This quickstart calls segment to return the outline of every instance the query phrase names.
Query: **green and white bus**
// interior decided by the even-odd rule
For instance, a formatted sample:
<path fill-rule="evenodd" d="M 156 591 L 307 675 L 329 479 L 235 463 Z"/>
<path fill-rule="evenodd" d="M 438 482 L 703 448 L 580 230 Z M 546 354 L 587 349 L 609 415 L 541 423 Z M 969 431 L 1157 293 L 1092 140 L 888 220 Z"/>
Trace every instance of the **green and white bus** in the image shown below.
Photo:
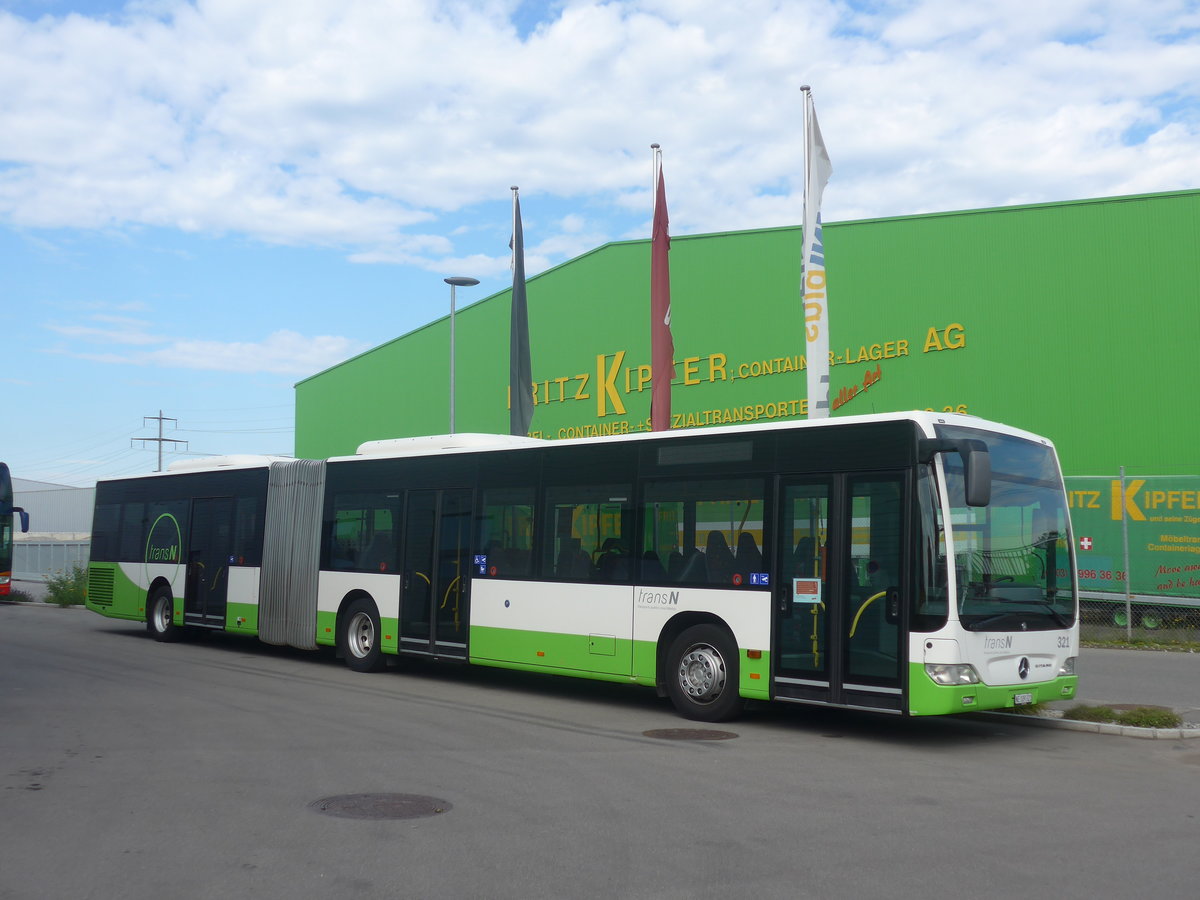
<path fill-rule="evenodd" d="M 190 629 L 220 629 L 302 649 L 331 644 L 355 671 L 376 671 L 390 656 L 427 658 L 653 686 L 689 718 L 715 722 L 735 716 L 747 700 L 779 700 L 915 715 L 1002 708 L 1074 697 L 1079 639 L 1073 546 L 1063 481 L 1052 443 L 1033 434 L 966 416 L 915 412 L 566 441 L 472 434 L 368 442 L 353 456 L 322 461 L 231 457 L 173 466 L 168 473 L 98 483 L 87 607 L 106 616 L 144 622 L 158 640 L 174 640 Z"/>

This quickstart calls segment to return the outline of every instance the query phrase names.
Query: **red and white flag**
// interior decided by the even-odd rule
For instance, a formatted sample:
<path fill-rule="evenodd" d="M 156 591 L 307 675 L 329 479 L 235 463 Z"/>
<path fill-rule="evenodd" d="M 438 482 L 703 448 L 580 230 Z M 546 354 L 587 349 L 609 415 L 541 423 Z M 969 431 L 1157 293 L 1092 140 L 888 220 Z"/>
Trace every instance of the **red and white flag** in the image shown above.
<path fill-rule="evenodd" d="M 652 148 L 654 152 L 655 188 L 651 251 L 651 404 L 651 426 L 654 431 L 669 430 L 671 421 L 671 383 L 675 376 L 673 339 L 671 329 L 670 271 L 668 255 L 670 242 L 664 180 L 661 163 L 661 151 L 656 143 Z"/>

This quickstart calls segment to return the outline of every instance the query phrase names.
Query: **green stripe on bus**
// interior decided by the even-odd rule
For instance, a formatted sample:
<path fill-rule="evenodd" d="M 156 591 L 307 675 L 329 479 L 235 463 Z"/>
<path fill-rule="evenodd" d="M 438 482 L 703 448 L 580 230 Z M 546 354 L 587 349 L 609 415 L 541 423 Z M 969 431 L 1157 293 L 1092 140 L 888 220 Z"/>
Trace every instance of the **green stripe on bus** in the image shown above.
<path fill-rule="evenodd" d="M 122 571 L 118 563 L 89 563 L 89 583 L 96 581 L 105 584 L 104 596 L 93 599 L 90 592 L 85 605 L 87 609 L 107 617 L 140 621 L 146 621 L 146 591 L 128 578 Z"/>
<path fill-rule="evenodd" d="M 470 658 L 473 663 L 509 663 L 524 667 L 541 668 L 585 674 L 590 673 L 616 675 L 632 678 L 633 641 L 608 635 L 577 635 L 476 626 L 470 630 Z"/>
<path fill-rule="evenodd" d="M 258 622 L 259 608 L 257 604 L 252 604 L 229 602 L 226 607 L 226 614 L 225 629 L 232 633 L 247 635 L 258 635 Z"/>
<path fill-rule="evenodd" d="M 336 612 L 318 611 L 316 627 L 316 643 L 319 645 L 336 646 Z"/>
<path fill-rule="evenodd" d="M 472 663 L 614 681 L 630 681 L 650 687 L 656 684 L 658 648 L 653 641 L 633 641 L 605 635 L 575 635 L 474 626 L 470 634 L 470 659 Z M 739 649 L 739 692 L 743 697 L 769 700 L 770 654 L 764 651 L 759 659 L 747 659 L 744 649 Z"/>
<path fill-rule="evenodd" d="M 909 663 L 909 713 L 914 716 L 939 715 L 975 710 L 1000 710 L 1013 708 L 1017 695 L 1030 694 L 1032 703 L 1044 703 L 1059 700 L 1069 700 L 1075 698 L 1078 676 L 1063 676 L 1050 681 L 1019 685 L 991 686 L 981 684 L 946 686 L 936 684 L 927 676 L 923 663 Z"/>

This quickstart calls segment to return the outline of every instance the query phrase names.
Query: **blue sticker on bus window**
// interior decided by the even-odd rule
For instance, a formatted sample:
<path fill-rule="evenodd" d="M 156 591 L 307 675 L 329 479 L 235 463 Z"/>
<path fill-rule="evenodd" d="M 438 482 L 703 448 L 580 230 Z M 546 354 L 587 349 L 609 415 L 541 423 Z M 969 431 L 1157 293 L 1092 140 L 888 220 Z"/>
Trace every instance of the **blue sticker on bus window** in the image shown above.
<path fill-rule="evenodd" d="M 764 572 L 754 573 L 753 572 L 749 574 L 750 584 L 760 586 L 769 586 L 769 574 Z"/>
<path fill-rule="evenodd" d="M 478 566 L 486 566 L 487 562 L 487 556 L 484 554 L 478 554 L 474 556 L 474 564 Z"/>

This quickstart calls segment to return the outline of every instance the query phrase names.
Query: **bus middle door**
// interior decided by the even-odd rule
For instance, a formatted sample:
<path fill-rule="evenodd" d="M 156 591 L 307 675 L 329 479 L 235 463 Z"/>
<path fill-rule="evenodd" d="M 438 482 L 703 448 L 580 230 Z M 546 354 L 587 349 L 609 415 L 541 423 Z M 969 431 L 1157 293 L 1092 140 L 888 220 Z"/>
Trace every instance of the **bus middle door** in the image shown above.
<path fill-rule="evenodd" d="M 400 648 L 402 652 L 465 659 L 467 654 L 468 590 L 472 561 L 470 541 L 471 531 L 472 491 L 467 489 L 409 491 L 405 518 L 400 628 Z"/>
<path fill-rule="evenodd" d="M 186 624 L 222 626 L 225 618 L 228 587 L 229 564 L 233 550 L 233 498 L 199 498 L 193 501 L 189 531 L 184 611 Z"/>

